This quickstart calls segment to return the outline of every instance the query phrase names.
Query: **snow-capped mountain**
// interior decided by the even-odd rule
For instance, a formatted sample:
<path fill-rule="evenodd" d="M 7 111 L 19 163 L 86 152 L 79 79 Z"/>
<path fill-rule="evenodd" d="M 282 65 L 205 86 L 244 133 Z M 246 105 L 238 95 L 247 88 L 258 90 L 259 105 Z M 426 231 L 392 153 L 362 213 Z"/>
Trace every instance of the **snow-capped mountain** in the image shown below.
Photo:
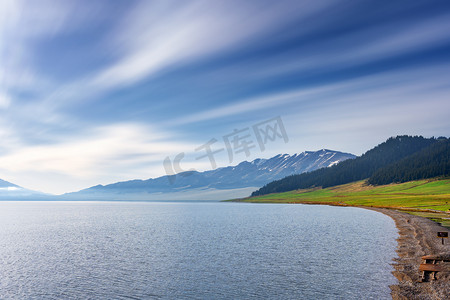
<path fill-rule="evenodd" d="M 203 172 L 192 171 L 170 176 L 164 176 L 153 179 L 125 181 L 107 185 L 98 185 L 78 192 L 64 195 L 68 198 L 102 199 L 117 200 L 220 200 L 232 198 L 246 197 L 253 191 L 267 183 L 287 176 L 315 170 L 319 168 L 331 166 L 345 160 L 355 158 L 353 154 L 346 153 L 324 149 L 317 151 L 308 151 L 295 155 L 281 154 L 268 159 L 256 159 L 250 162 L 244 161 L 237 165 Z"/>

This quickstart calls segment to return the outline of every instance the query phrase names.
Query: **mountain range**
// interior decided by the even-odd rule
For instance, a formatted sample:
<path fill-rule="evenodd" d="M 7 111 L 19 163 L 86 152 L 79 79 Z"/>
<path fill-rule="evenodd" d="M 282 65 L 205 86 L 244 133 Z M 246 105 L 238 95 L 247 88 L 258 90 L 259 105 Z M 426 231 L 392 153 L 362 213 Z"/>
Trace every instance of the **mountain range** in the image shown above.
<path fill-rule="evenodd" d="M 324 188 L 366 179 L 368 183 L 373 185 L 395 183 L 435 177 L 450 176 L 450 139 L 444 137 L 434 138 L 425 138 L 421 136 L 396 136 L 389 139 L 358 157 L 352 154 L 325 149 L 317 151 L 308 151 L 294 155 L 280 154 L 268 159 L 256 159 L 250 162 L 244 161 L 235 166 L 230 166 L 202 172 L 192 171 L 143 180 L 132 180 L 103 185 L 97 185 L 77 192 L 56 196 L 30 190 L 0 179 L 0 200 L 220 200 L 261 195 L 314 187 Z"/>
<path fill-rule="evenodd" d="M 203 172 L 191 171 L 173 175 L 144 180 L 134 180 L 114 183 L 107 185 L 98 185 L 73 193 L 66 194 L 61 197 L 67 200 L 75 199 L 92 200 L 221 200 L 249 196 L 251 192 L 274 180 L 280 179 L 293 174 L 298 174 L 332 166 L 348 159 L 352 159 L 356 155 L 325 149 L 317 151 L 308 151 L 298 154 L 291 155 L 287 154 L 280 154 L 268 159 L 256 159 L 250 162 L 245 161 L 235 166 L 225 167 Z"/>

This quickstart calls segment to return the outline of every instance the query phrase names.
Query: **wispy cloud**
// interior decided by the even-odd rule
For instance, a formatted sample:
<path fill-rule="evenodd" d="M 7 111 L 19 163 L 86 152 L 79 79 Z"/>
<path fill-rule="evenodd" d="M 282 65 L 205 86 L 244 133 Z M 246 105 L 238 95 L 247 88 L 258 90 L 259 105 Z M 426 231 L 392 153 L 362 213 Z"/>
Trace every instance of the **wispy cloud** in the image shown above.
<path fill-rule="evenodd" d="M 267 3 L 263 6 L 250 2 L 246 3 L 233 1 L 220 2 L 212 1 L 196 1 L 186 2 L 168 1 L 158 2 L 143 2 L 132 10 L 120 25 L 122 29 L 116 37 L 116 47 L 121 48 L 124 54 L 118 62 L 100 72 L 94 77 L 93 83 L 101 87 L 111 87 L 130 84 L 177 64 L 187 64 L 199 59 L 204 59 L 211 55 L 218 55 L 233 48 L 241 48 L 255 40 L 260 35 L 276 29 L 286 24 L 294 18 L 306 17 L 330 5 L 331 1 L 325 1 L 321 3 L 311 3 L 307 6 L 302 6 L 302 10 L 294 11 L 299 5 L 292 1 L 281 1 L 281 3 Z"/>
<path fill-rule="evenodd" d="M 343 72 L 354 67 L 383 62 L 383 60 L 399 58 L 450 44 L 450 15 L 444 12 L 442 14 L 423 17 L 418 20 L 396 20 L 386 24 L 382 23 L 347 31 L 324 38 L 317 37 L 314 41 L 265 57 L 263 65 L 259 59 L 250 58 L 235 64 L 231 64 L 205 75 L 220 80 L 231 80 L 236 82 L 274 79 L 282 81 L 285 77 L 312 74 L 326 74 L 338 70 Z M 339 20 L 331 18 L 321 22 L 331 25 Z M 316 22 L 310 27 L 319 26 Z"/>
<path fill-rule="evenodd" d="M 109 92 L 131 85 L 169 69 L 205 60 L 224 53 L 244 48 L 268 32 L 275 31 L 295 19 L 306 18 L 321 11 L 334 3 L 332 0 L 319 3 L 299 4 L 294 1 L 284 1 L 263 6 L 255 2 L 243 3 L 236 1 L 221 2 L 197 1 L 182 3 L 175 1 L 138 2 L 132 9 L 127 8 L 109 33 L 105 43 L 107 54 L 115 58 L 111 63 L 100 68 L 88 70 L 81 76 L 70 82 L 52 83 L 41 74 L 29 67 L 33 64 L 28 50 L 31 42 L 41 39 L 48 39 L 60 32 L 69 32 L 91 20 L 86 20 L 86 11 L 77 12 L 81 6 L 72 1 L 65 4 L 49 0 L 44 6 L 52 9 L 38 10 L 36 6 L 27 7 L 24 2 L 7 2 L 11 17 L 5 22 L 7 30 L 3 37 L 11 44 L 10 34 L 14 34 L 14 60 L 8 52 L 8 61 L 18 61 L 0 68 L 5 87 L 38 90 L 36 101 L 29 104 L 32 110 L 39 106 L 44 106 L 49 115 L 58 114 L 60 110 L 74 102 L 97 101 Z"/>
<path fill-rule="evenodd" d="M 41 39 L 51 37 L 55 35 L 63 29 L 64 25 L 73 24 L 67 21 L 71 12 L 70 6 L 60 1 L 47 0 L 30 2 L 19 0 L 1 0 L 0 5 L 0 78 L 3 87 L 30 87 L 37 77 L 35 70 L 30 70 L 33 63 L 32 53 L 33 44 Z"/>
<path fill-rule="evenodd" d="M 336 99 L 345 99 L 345 101 L 358 101 L 362 103 L 368 102 L 368 94 L 372 100 L 380 103 L 386 100 L 391 101 L 395 96 L 396 101 L 406 102 L 411 101 L 410 97 L 422 91 L 421 97 L 430 96 L 435 92 L 442 94 L 450 92 L 450 86 L 445 77 L 450 64 L 426 67 L 412 68 L 404 70 L 384 72 L 352 79 L 329 83 L 266 95 L 244 99 L 230 99 L 235 103 L 217 107 L 180 118 L 169 120 L 166 125 L 177 126 L 193 123 L 202 122 L 244 114 L 252 113 L 276 107 L 280 108 L 296 106 L 301 107 L 304 103 L 309 106 L 313 103 L 322 103 L 333 108 L 341 103 L 336 103 Z M 407 106 L 404 111 L 408 111 Z M 285 112 L 289 114 L 293 112 Z"/>

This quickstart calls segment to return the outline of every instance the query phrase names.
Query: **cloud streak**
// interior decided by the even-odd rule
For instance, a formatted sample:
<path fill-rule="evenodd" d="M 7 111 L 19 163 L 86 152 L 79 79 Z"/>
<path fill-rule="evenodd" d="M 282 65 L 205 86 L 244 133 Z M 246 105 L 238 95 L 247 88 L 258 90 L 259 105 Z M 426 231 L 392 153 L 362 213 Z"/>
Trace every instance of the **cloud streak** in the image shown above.
<path fill-rule="evenodd" d="M 305 103 L 311 103 L 311 102 L 332 104 L 336 99 L 345 99 L 347 102 L 357 98 L 361 102 L 367 102 L 367 94 L 371 99 L 381 102 L 385 99 L 392 99 L 397 95 L 397 101 L 406 102 L 411 101 L 411 96 L 416 95 L 420 91 L 428 96 L 433 95 L 434 91 L 438 91 L 440 95 L 444 95 L 450 91 L 450 86 L 444 75 L 450 67 L 450 64 L 437 66 L 414 68 L 392 72 L 385 72 L 364 77 L 319 85 L 314 87 L 310 87 L 247 99 L 242 99 L 234 100 L 235 104 L 226 105 L 168 121 L 166 125 L 177 126 L 191 123 L 202 122 L 244 114 L 252 113 L 277 107 L 289 107 L 293 105 L 300 106 Z"/>
<path fill-rule="evenodd" d="M 124 46 L 125 55 L 116 63 L 104 70 L 100 71 L 93 80 L 94 84 L 101 87 L 111 87 L 130 84 L 152 75 L 176 64 L 186 64 L 213 55 L 217 55 L 232 48 L 242 47 L 267 31 L 276 29 L 294 18 L 299 18 L 299 13 L 294 14 L 292 10 L 299 6 L 293 1 L 283 1 L 279 3 L 266 3 L 267 7 L 259 7 L 253 2 L 245 3 L 233 1 L 222 2 L 202 1 L 194 1 L 181 3 L 171 1 L 143 2 L 131 11 L 120 26 L 124 28 L 117 36 L 117 43 L 119 47 Z M 321 10 L 332 2 L 326 1 L 320 4 L 311 2 L 309 6 L 304 6 L 300 14 L 302 18 Z"/>

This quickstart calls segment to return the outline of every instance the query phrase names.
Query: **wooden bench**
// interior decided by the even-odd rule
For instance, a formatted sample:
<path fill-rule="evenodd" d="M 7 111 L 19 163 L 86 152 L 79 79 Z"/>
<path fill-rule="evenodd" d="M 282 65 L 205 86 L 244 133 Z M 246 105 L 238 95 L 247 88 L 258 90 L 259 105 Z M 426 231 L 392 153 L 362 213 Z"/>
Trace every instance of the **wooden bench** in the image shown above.
<path fill-rule="evenodd" d="M 445 271 L 445 268 L 441 265 L 436 263 L 439 262 L 448 262 L 450 261 L 450 257 L 446 255 L 427 255 L 425 256 L 421 256 L 425 263 L 420 264 L 419 267 L 419 271 L 422 271 L 422 282 L 425 282 L 429 280 L 430 274 L 431 276 L 431 280 L 436 280 L 436 273 Z"/>
<path fill-rule="evenodd" d="M 435 264 L 420 264 L 419 269 L 421 271 L 436 272 L 440 272 L 444 271 L 444 268 L 442 266 Z"/>

